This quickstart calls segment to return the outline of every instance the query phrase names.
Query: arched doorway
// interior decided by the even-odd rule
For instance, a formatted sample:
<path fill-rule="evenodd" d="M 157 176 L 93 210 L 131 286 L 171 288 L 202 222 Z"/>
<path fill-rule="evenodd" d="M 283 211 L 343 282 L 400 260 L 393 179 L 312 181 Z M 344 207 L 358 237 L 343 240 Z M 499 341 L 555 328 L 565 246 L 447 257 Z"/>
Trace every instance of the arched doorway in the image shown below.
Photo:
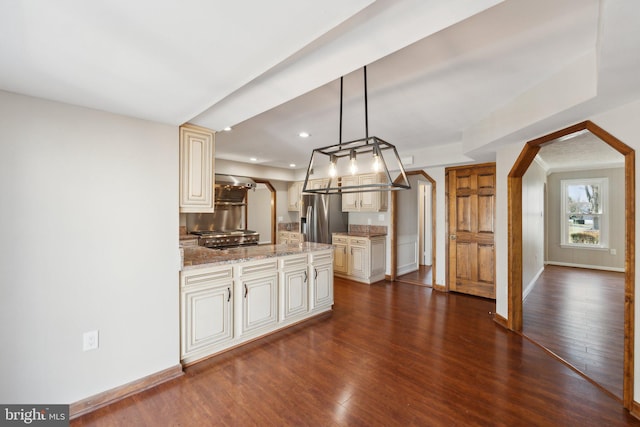
<path fill-rule="evenodd" d="M 431 223 L 431 231 L 430 235 L 431 243 L 431 286 L 435 287 L 436 270 L 436 260 L 435 231 L 436 205 L 435 201 L 436 193 L 436 184 L 435 180 L 422 170 L 416 171 L 409 171 L 405 173 L 410 180 L 412 176 L 421 178 L 423 181 L 427 181 L 430 185 L 430 206 L 431 213 L 430 217 Z M 390 215 L 391 227 L 390 239 L 391 255 L 390 280 L 395 281 L 398 275 L 398 223 L 401 213 L 398 203 L 398 195 L 396 190 L 391 193 L 391 211 Z M 415 214 L 417 219 L 418 212 L 416 210 Z"/>
<path fill-rule="evenodd" d="M 625 172 L 625 269 L 624 350 L 623 403 L 626 409 L 631 409 L 633 401 L 634 298 L 635 290 L 635 152 L 624 143 L 590 121 L 585 121 L 534 140 L 528 141 L 508 175 L 508 317 L 507 324 L 508 328 L 517 332 L 522 332 L 523 306 L 523 291 L 522 274 L 523 270 L 522 249 L 522 178 L 542 146 L 565 136 L 587 130 L 624 156 Z"/>

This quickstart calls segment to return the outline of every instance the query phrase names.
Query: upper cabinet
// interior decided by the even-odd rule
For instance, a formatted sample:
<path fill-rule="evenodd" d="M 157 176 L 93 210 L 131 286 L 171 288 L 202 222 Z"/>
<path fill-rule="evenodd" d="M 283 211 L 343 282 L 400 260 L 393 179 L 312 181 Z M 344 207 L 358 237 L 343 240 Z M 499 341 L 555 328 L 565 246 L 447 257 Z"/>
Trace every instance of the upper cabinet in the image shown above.
<path fill-rule="evenodd" d="M 181 213 L 209 213 L 214 211 L 214 162 L 215 146 L 214 131 L 193 125 L 187 124 L 180 127 L 180 200 L 179 207 Z"/>
<path fill-rule="evenodd" d="M 304 185 L 304 181 L 298 181 L 294 182 L 291 182 L 288 187 L 288 211 L 294 211 L 299 212 L 301 205 L 302 192 Z M 310 181 L 309 179 L 308 188 L 313 189 L 325 188 L 328 183 L 328 179 L 315 179 Z"/>
<path fill-rule="evenodd" d="M 297 182 L 291 182 L 288 187 L 288 211 L 299 211 L 301 204 L 301 195 L 303 184 L 303 182 L 295 181 Z"/>
<path fill-rule="evenodd" d="M 350 193 L 346 193 L 342 195 L 342 212 L 378 212 L 387 210 L 388 200 L 388 194 L 384 191 L 366 191 L 368 192 Z M 384 182 L 383 177 L 379 174 L 368 174 L 348 176 L 341 177 L 342 186 L 360 185 L 365 186 L 369 184 Z"/>

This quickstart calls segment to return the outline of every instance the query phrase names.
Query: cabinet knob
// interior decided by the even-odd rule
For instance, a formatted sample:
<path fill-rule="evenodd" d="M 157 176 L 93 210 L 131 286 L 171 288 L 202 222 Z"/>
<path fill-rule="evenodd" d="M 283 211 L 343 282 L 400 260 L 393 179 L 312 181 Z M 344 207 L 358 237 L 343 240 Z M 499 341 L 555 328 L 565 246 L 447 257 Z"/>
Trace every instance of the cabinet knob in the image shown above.
<path fill-rule="evenodd" d="M 248 288 L 246 284 L 244 284 L 245 291 L 244 296 L 246 299 L 248 292 Z"/>
<path fill-rule="evenodd" d="M 229 302 L 231 298 L 231 291 L 229 286 L 228 289 L 228 295 L 227 302 Z"/>

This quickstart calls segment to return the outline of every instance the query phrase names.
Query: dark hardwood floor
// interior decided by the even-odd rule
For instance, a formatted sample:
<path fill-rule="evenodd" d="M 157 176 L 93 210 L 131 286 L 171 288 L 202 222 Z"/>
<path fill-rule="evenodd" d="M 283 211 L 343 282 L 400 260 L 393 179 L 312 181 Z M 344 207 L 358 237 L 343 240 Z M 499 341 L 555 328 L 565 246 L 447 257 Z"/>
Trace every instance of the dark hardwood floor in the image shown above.
<path fill-rule="evenodd" d="M 523 302 L 523 331 L 525 335 L 549 350 L 622 400 L 623 388 L 624 320 L 624 273 L 547 265 L 532 290 Z"/>
<path fill-rule="evenodd" d="M 432 270 L 431 266 L 419 265 L 419 269 L 413 272 L 408 273 L 398 277 L 395 279 L 399 282 L 408 283 L 423 286 L 432 286 Z"/>
<path fill-rule="evenodd" d="M 499 326 L 493 319 L 494 302 L 465 295 L 436 292 L 427 287 L 398 283 L 381 282 L 370 286 L 336 278 L 334 312 L 187 368 L 184 376 L 101 409 L 72 421 L 71 426 L 406 426 L 608 426 L 640 425 L 615 399 L 528 340 Z"/>

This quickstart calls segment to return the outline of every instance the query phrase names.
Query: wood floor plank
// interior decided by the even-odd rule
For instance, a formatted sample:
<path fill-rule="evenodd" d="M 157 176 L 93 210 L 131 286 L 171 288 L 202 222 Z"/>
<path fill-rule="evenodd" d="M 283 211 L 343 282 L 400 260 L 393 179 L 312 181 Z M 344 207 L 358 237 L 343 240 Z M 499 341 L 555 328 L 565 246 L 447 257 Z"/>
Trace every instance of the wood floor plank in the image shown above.
<path fill-rule="evenodd" d="M 493 320 L 495 302 L 471 296 L 433 292 L 431 288 L 406 284 L 382 282 L 371 286 L 336 278 L 334 311 L 329 315 L 264 338 L 187 368 L 184 376 L 73 420 L 71 426 L 435 426 L 604 426 L 640 425 L 616 400 L 528 340 L 497 325 Z"/>
<path fill-rule="evenodd" d="M 551 351 L 618 397 L 622 399 L 623 375 L 624 333 L 624 273 L 547 265 L 535 284 L 533 289 L 523 303 L 523 334 Z"/>

